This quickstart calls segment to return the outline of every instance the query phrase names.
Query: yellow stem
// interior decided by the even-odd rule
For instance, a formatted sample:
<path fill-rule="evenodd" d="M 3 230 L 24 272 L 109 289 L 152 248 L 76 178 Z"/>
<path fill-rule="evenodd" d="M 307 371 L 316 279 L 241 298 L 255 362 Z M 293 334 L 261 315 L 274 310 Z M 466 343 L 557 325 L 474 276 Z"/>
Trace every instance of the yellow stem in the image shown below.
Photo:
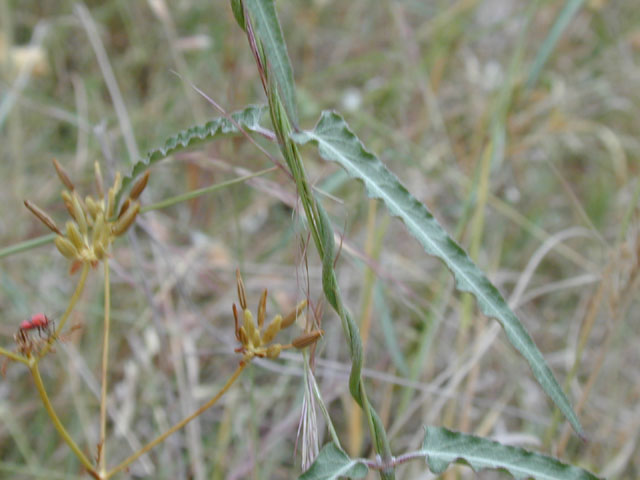
<path fill-rule="evenodd" d="M 90 461 L 75 443 L 59 419 L 53 408 L 45 389 L 39 370 L 37 361 L 35 359 L 30 363 L 29 367 L 35 382 L 36 387 L 39 393 L 44 406 L 56 429 L 89 473 L 91 475 L 95 478 L 100 478 Z"/>
<path fill-rule="evenodd" d="M 200 415 L 205 411 L 216 403 L 232 385 L 237 379 L 244 369 L 247 364 L 240 364 L 221 390 L 210 400 L 193 413 L 157 437 L 110 471 L 103 478 L 107 480 L 117 473 L 124 469 L 134 461 L 163 441 L 169 436 L 185 426 L 188 423 Z"/>
<path fill-rule="evenodd" d="M 5 349 L 1 347 L 0 348 L 0 355 L 3 355 L 14 361 L 17 361 L 26 364 L 30 363 L 29 362 L 28 358 L 22 355 Z"/>
<path fill-rule="evenodd" d="M 54 333 L 47 342 L 45 346 L 38 354 L 36 358 L 36 362 L 40 361 L 49 351 L 65 325 L 84 288 L 89 269 L 89 265 L 85 263 L 82 268 L 81 276 L 73 295 L 71 298 L 66 310 L 59 321 L 56 329 Z"/>
<path fill-rule="evenodd" d="M 109 348 L 110 316 L 110 290 L 109 267 L 108 259 L 104 259 L 104 326 L 103 343 L 102 370 L 101 374 L 102 378 L 101 398 L 100 409 L 100 424 L 99 449 L 99 469 L 102 476 L 106 471 L 106 446 L 105 441 L 106 437 L 107 387 L 108 354 Z"/>

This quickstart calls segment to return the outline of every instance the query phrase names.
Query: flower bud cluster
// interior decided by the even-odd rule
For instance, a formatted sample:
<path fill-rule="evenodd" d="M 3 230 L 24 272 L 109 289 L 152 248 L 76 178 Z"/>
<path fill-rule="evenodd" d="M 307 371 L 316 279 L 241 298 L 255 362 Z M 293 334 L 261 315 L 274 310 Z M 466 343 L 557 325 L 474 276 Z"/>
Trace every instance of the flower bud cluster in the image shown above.
<path fill-rule="evenodd" d="M 58 228 L 52 218 L 31 202 L 25 200 L 25 205 L 49 228 L 57 234 L 53 242 L 61 254 L 72 261 L 71 271 L 74 271 L 83 264 L 89 264 L 94 267 L 107 256 L 112 242 L 132 225 L 140 209 L 138 198 L 146 186 L 149 175 L 149 171 L 133 187 L 116 216 L 116 199 L 122 185 L 121 176 L 117 173 L 112 187 L 108 190 L 105 198 L 101 172 L 98 163 L 95 161 L 95 175 L 99 197 L 86 196 L 84 201 L 77 192 L 74 185 L 58 161 L 53 159 L 54 166 L 61 181 L 66 188 L 61 195 L 71 220 L 67 221 L 63 232 Z"/>
<path fill-rule="evenodd" d="M 276 343 L 271 343 L 279 332 L 291 326 L 304 310 L 307 304 L 306 299 L 299 303 L 294 310 L 285 316 L 277 314 L 265 328 L 267 289 L 263 291 L 258 307 L 257 323 L 247 305 L 245 289 L 240 273 L 236 271 L 238 295 L 241 311 L 241 316 L 233 303 L 233 311 L 235 323 L 235 336 L 241 346 L 234 350 L 238 353 L 243 353 L 242 365 L 248 362 L 254 357 L 265 358 L 277 358 L 282 350 L 289 348 L 301 349 L 313 344 L 322 336 L 323 330 L 316 330 L 305 333 L 293 340 L 292 344 L 284 345 Z"/>

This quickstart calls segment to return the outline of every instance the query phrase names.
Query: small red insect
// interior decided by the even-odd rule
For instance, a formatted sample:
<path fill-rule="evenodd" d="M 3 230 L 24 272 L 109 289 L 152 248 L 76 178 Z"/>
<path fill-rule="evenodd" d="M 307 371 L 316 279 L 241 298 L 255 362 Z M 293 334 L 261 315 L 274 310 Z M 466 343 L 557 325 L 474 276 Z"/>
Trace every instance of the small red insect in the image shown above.
<path fill-rule="evenodd" d="M 47 317 L 44 313 L 37 313 L 32 316 L 29 320 L 25 320 L 20 323 L 19 330 L 24 333 L 30 330 L 37 330 L 41 334 L 44 332 L 50 335 L 51 331 L 54 327 L 54 322 Z"/>

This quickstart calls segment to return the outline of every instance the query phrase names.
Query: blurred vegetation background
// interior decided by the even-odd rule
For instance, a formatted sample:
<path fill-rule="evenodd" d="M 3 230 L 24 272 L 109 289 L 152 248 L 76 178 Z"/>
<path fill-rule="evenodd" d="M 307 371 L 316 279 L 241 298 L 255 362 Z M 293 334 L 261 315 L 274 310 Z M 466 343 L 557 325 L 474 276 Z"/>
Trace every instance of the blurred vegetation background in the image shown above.
<path fill-rule="evenodd" d="M 508 298 L 568 393 L 590 438 L 587 444 L 568 434 L 522 358 L 508 345 L 495 323 L 479 316 L 471 300 L 454 292 L 451 277 L 382 207 L 366 199 L 362 186 L 304 150 L 308 171 L 343 238 L 337 267 L 349 307 L 362 324 L 370 397 L 385 420 L 396 455 L 419 447 L 425 423 L 449 426 L 551 454 L 610 478 L 640 478 L 640 323 L 637 316 L 640 70 L 640 9 L 634 0 L 548 1 L 499 0 L 369 1 L 304 0 L 277 4 L 296 79 L 302 127 L 311 128 L 322 109 L 339 109 L 357 134 L 435 214 Z M 59 159 L 84 194 L 93 192 L 93 161 L 100 161 L 108 184 L 117 170 L 127 174 L 133 162 L 176 132 L 219 114 L 188 85 L 191 81 L 228 111 L 265 101 L 251 53 L 226 1 L 179 0 L 54 2 L 0 0 L 0 247 L 48 233 L 21 203 L 28 197 L 61 221 L 65 215 L 51 158 Z M 296 210 L 295 187 L 281 171 L 141 217 L 135 230 L 113 250 L 113 319 L 108 455 L 112 464 L 209 399 L 237 365 L 230 305 L 236 300 L 234 269 L 241 268 L 253 309 L 263 288 L 269 288 L 268 316 L 287 311 L 306 296 L 322 307 L 319 263 L 314 251 L 304 252 L 305 232 Z M 306 415 L 306 434 L 298 438 L 303 390 L 301 355 L 290 353 L 275 361 L 257 361 L 222 402 L 131 467 L 131 477 L 290 479 L 300 473 L 301 452 L 320 447 L 326 438 L 320 413 L 315 428 Z M 80 445 L 93 454 L 97 442 L 102 298 L 102 276 L 95 271 L 73 320 L 84 327 L 49 357 L 43 375 L 59 414 Z M 80 467 L 49 422 L 25 368 L 10 364 L 0 383 L 0 478 L 80 478 Z M 49 245 L 0 259 L 0 340 L 9 348 L 19 321 L 38 311 L 60 316 L 75 285 L 66 261 Z M 154 166 L 143 200 L 145 204 L 272 166 L 268 159 L 242 137 L 216 140 Z M 316 352 L 316 374 L 332 416 L 351 455 L 369 456 L 368 433 L 347 395 L 348 351 L 336 316 L 325 307 L 323 341 Z M 420 461 L 400 466 L 397 478 L 432 478 Z M 461 467 L 448 478 L 498 478 Z"/>

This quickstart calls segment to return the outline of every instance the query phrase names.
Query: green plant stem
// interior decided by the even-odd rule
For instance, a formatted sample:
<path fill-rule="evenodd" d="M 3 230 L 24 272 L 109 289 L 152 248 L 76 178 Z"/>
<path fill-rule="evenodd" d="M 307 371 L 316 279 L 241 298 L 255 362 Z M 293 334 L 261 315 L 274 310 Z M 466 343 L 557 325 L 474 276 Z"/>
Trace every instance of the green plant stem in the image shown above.
<path fill-rule="evenodd" d="M 210 193 L 235 184 L 240 183 L 252 178 L 264 175 L 273 171 L 277 170 L 278 167 L 270 167 L 245 176 L 240 177 L 224 182 L 195 190 L 169 198 L 157 203 L 141 208 L 139 213 L 141 214 L 150 211 L 168 207 L 186 201 L 193 199 L 205 194 Z"/>
<path fill-rule="evenodd" d="M 102 478 L 106 480 L 124 469 L 134 461 L 163 441 L 172 434 L 186 425 L 216 403 L 228 390 L 240 375 L 246 366 L 246 364 L 240 364 L 235 371 L 222 388 L 213 398 L 203 405 L 193 413 L 173 426 L 126 459 L 107 473 Z"/>
<path fill-rule="evenodd" d="M 0 250 L 0 259 L 14 254 L 23 252 L 46 244 L 52 242 L 56 235 L 57 234 L 51 233 L 52 234 L 45 235 L 32 239 L 28 240 L 6 247 Z"/>
<path fill-rule="evenodd" d="M 54 342 L 59 336 L 79 298 L 84 289 L 89 269 L 89 264 L 83 264 L 81 275 L 73 295 L 70 300 L 66 310 L 59 321 L 56 329 L 53 335 L 52 334 L 45 346 L 38 354 L 36 358 L 36 362 L 40 361 L 50 350 Z"/>
<path fill-rule="evenodd" d="M 92 464 L 86 456 L 73 440 L 63 425 L 55 412 L 47 394 L 39 371 L 37 360 L 34 358 L 29 365 L 36 387 L 39 393 L 44 406 L 56 429 L 92 477 L 100 480 L 101 477 L 95 470 Z"/>
<path fill-rule="evenodd" d="M 107 382 L 109 350 L 110 316 L 110 281 L 109 274 L 110 272 L 108 259 L 105 259 L 103 264 L 104 270 L 104 328 L 103 341 L 102 370 L 101 375 L 102 379 L 100 409 L 100 424 L 99 449 L 99 469 L 102 476 L 104 476 L 106 463 L 106 445 L 105 441 L 106 437 L 107 389 Z"/>
<path fill-rule="evenodd" d="M 344 334 L 349 346 L 352 365 L 352 370 L 349 381 L 349 387 L 353 397 L 363 409 L 367 417 L 373 444 L 377 453 L 388 463 L 393 458 L 384 427 L 379 417 L 368 401 L 361 373 L 363 358 L 362 343 L 357 326 L 344 306 L 334 270 L 333 231 L 326 213 L 321 204 L 317 203 L 309 184 L 298 147 L 289 137 L 293 130 L 291 121 L 280 97 L 276 80 L 272 80 L 268 62 L 260 39 L 256 37 L 249 17 L 245 16 L 245 29 L 268 100 L 270 117 L 281 152 L 294 179 L 301 204 L 304 210 L 311 235 L 323 264 L 323 290 L 327 299 L 341 319 Z M 391 480 L 395 478 L 393 467 L 380 471 L 382 480 Z"/>
<path fill-rule="evenodd" d="M 1 347 L 0 348 L 0 355 L 3 355 L 14 361 L 17 361 L 28 365 L 30 360 L 26 357 L 22 355 L 5 349 Z"/>

